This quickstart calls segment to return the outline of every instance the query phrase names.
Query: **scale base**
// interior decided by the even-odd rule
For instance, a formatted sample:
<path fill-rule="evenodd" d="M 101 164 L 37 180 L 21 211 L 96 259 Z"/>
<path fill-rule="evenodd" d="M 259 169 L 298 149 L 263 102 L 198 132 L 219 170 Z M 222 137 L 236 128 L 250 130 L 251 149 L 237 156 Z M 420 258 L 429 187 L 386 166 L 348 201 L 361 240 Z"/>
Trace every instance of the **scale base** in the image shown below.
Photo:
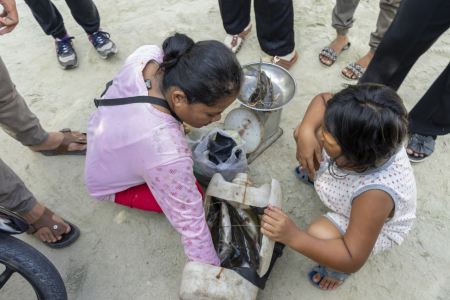
<path fill-rule="evenodd" d="M 277 132 L 274 134 L 269 138 L 261 143 L 261 145 L 253 152 L 247 155 L 247 163 L 249 164 L 251 163 L 264 151 L 280 137 L 283 135 L 283 130 L 279 127 Z"/>

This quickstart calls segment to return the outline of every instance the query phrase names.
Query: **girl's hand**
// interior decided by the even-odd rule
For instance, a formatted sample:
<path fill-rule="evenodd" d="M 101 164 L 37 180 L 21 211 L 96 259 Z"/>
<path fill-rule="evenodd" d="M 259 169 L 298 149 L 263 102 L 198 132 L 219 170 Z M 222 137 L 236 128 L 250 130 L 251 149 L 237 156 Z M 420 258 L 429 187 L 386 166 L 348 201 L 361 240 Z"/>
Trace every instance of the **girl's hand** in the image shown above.
<path fill-rule="evenodd" d="M 300 164 L 306 172 L 314 177 L 317 175 L 314 164 L 314 156 L 316 157 L 318 162 L 322 163 L 323 159 L 320 145 L 315 132 L 309 129 L 300 127 L 298 131 L 297 140 L 297 147 L 296 158 Z"/>
<path fill-rule="evenodd" d="M 289 246 L 299 231 L 288 215 L 278 208 L 268 205 L 268 209 L 264 211 L 263 221 L 261 223 L 261 233 L 273 240 L 284 244 Z"/>

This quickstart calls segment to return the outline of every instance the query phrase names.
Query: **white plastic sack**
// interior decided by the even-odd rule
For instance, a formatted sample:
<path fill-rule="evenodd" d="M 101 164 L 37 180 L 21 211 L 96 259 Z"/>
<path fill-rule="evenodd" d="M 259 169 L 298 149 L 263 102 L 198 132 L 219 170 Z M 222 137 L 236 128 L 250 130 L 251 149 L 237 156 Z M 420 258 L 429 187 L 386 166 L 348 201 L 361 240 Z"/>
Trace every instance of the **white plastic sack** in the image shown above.
<path fill-rule="evenodd" d="M 238 173 L 247 173 L 246 146 L 245 141 L 239 137 L 238 133 L 231 135 L 222 128 L 217 127 L 215 128 L 205 128 L 194 129 L 186 136 L 187 138 L 188 144 L 193 156 L 194 166 L 194 171 L 202 176 L 209 181 L 215 173 L 220 173 L 227 181 L 231 182 Z M 233 138 L 238 143 L 232 150 L 232 154 L 228 160 L 217 165 L 209 160 L 203 153 L 208 149 L 209 141 L 219 132 L 221 135 Z M 235 153 L 239 149 L 243 150 L 237 159 Z"/>

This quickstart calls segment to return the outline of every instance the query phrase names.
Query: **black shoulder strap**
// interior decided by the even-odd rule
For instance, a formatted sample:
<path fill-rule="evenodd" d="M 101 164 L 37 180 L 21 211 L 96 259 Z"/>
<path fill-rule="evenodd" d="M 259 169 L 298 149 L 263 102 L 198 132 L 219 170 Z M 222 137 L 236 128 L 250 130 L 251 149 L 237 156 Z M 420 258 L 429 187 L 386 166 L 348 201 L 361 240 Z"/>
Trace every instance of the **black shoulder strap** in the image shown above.
<path fill-rule="evenodd" d="M 136 96 L 134 97 L 121 98 L 111 99 L 94 99 L 94 104 L 95 102 L 96 107 L 103 106 L 114 106 L 131 104 L 138 103 L 146 103 L 158 105 L 163 107 L 169 110 L 172 115 L 177 121 L 182 122 L 182 121 L 172 110 L 165 99 L 155 97 L 151 96 Z M 113 81 L 107 83 L 105 91 L 100 95 L 103 96 L 107 92 L 108 88 L 112 85 Z"/>

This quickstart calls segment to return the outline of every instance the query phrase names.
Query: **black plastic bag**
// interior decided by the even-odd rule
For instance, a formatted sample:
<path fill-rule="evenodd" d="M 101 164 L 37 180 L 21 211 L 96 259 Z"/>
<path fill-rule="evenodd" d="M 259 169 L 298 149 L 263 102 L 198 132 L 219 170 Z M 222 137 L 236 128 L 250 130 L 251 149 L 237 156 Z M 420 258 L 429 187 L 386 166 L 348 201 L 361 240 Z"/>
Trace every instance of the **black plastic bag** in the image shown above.
<path fill-rule="evenodd" d="M 225 136 L 217 132 L 215 140 L 211 140 L 209 144 L 209 148 L 210 152 L 208 156 L 209 160 L 217 165 L 221 163 L 226 162 L 232 154 L 232 151 L 236 144 L 235 140 L 233 138 Z M 237 150 L 235 153 L 236 158 L 239 158 L 240 154 L 241 154 L 242 150 Z"/>

